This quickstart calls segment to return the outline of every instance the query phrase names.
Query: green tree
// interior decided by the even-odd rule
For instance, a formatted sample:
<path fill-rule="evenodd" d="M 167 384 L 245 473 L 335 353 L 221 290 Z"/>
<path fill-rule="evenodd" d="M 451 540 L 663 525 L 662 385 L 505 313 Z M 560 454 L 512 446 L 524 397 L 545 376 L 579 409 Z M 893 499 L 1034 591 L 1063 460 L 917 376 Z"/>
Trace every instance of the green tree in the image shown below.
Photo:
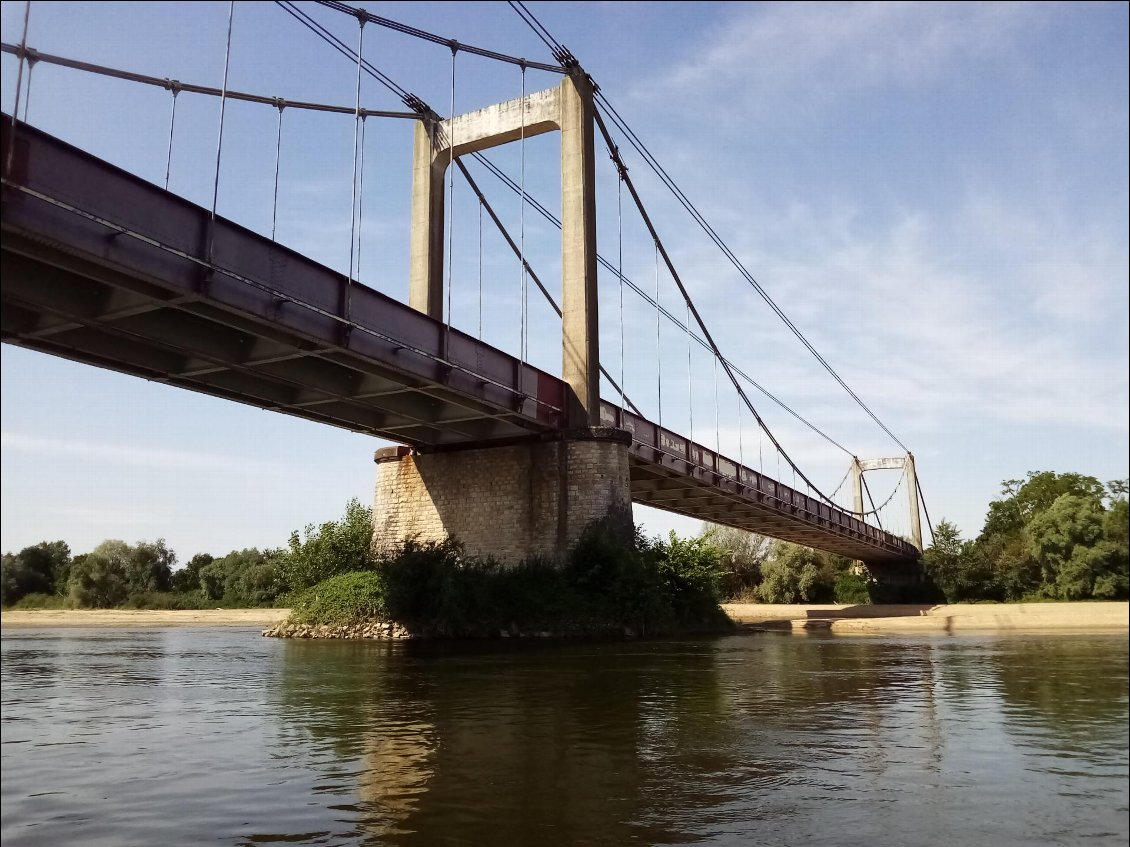
<path fill-rule="evenodd" d="M 1101 499 L 1106 493 L 1104 486 L 1094 477 L 1073 473 L 1029 472 L 1026 480 L 1005 480 L 1002 484 L 1003 499 L 990 502 L 982 537 L 995 535 L 1014 536 L 1020 533 L 1035 516 L 1051 507 L 1060 495 L 1069 494 L 1087 499 Z"/>
<path fill-rule="evenodd" d="M 991 568 L 975 543 L 963 540 L 959 529 L 951 522 L 943 520 L 935 527 L 933 544 L 923 553 L 923 566 L 928 576 L 943 594 L 947 602 L 954 603 L 974 599 L 985 599 L 1000 593 Z"/>
<path fill-rule="evenodd" d="M 176 561 L 175 553 L 168 548 L 164 539 L 159 539 L 154 542 L 140 542 L 130 550 L 126 568 L 126 580 L 131 593 L 158 592 L 166 592 L 172 588 L 172 569 Z"/>
<path fill-rule="evenodd" d="M 811 549 L 784 542 L 775 542 L 769 556 L 762 566 L 762 581 L 757 591 L 759 598 L 766 603 L 802 603 L 815 601 L 823 563 L 817 553 Z"/>
<path fill-rule="evenodd" d="M 8 606 L 31 593 L 54 594 L 65 585 L 70 567 L 70 549 L 64 541 L 44 542 L 23 549 L 17 554 L 5 554 L 0 565 L 0 602 Z"/>
<path fill-rule="evenodd" d="M 355 571 L 372 570 L 375 566 L 372 544 L 373 527 L 371 510 L 354 499 L 347 504 L 342 520 L 326 522 L 316 528 L 311 524 L 306 527 L 303 537 L 297 532 L 292 533 L 288 546 L 277 558 L 278 580 L 285 591 L 296 591 L 310 587 L 334 575 Z"/>
<path fill-rule="evenodd" d="M 251 548 L 232 552 L 200 568 L 200 585 L 205 596 L 211 601 L 220 601 L 233 606 L 257 606 L 272 602 L 279 592 L 275 560 L 279 551 L 262 552 L 257 549 Z"/>
<path fill-rule="evenodd" d="M 720 553 L 720 563 L 723 571 L 720 580 L 720 592 L 723 599 L 736 599 L 753 594 L 761 580 L 761 568 L 771 549 L 771 540 L 763 536 L 736 528 L 714 524 L 704 524 L 700 535 Z"/>
<path fill-rule="evenodd" d="M 172 590 L 181 592 L 201 591 L 200 573 L 201 569 L 212 563 L 215 559 L 211 554 L 201 553 L 193 556 L 185 566 L 172 572 Z"/>
<path fill-rule="evenodd" d="M 1029 554 L 1040 563 L 1042 580 L 1041 594 L 1063 600 L 1078 600 L 1095 598 L 1110 599 L 1127 596 L 1127 565 L 1126 546 L 1118 542 L 1118 536 L 1122 531 L 1107 524 L 1108 513 L 1097 496 L 1083 497 L 1071 494 L 1062 494 L 1047 509 L 1033 518 L 1029 528 L 1027 544 Z M 1106 536 L 1110 530 L 1115 536 L 1113 540 Z"/>
<path fill-rule="evenodd" d="M 122 540 L 109 540 L 101 543 L 90 553 L 73 559 L 68 585 L 69 598 L 77 605 L 83 607 L 106 608 L 118 605 L 126 599 L 129 593 L 128 575 L 133 549 Z"/>
<path fill-rule="evenodd" d="M 693 596 L 705 598 L 710 605 L 717 605 L 722 578 L 725 572 L 722 563 L 722 550 L 715 546 L 708 536 L 682 539 L 672 530 L 666 541 L 658 540 L 654 546 L 660 573 L 666 584 L 669 593 L 673 596 Z"/>

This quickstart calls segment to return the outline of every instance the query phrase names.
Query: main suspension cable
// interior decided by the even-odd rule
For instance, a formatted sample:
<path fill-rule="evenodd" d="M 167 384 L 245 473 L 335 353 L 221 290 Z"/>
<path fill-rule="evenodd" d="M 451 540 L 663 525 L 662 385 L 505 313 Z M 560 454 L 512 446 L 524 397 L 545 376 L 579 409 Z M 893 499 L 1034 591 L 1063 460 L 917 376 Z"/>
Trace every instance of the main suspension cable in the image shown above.
<path fill-rule="evenodd" d="M 608 111 L 610 120 L 625 136 L 653 171 L 739 272 L 802 344 L 860 407 L 894 442 L 904 449 L 908 449 L 877 416 L 816 349 L 803 333 L 776 303 L 760 283 L 753 276 L 679 187 L 610 103 L 605 95 L 598 90 L 596 96 Z"/>
<path fill-rule="evenodd" d="M 320 5 L 407 35 L 436 44 L 452 47 L 471 54 L 515 65 L 523 65 L 550 73 L 563 74 L 568 71 L 560 66 L 530 61 L 503 53 L 461 43 L 454 39 L 445 37 L 387 18 L 379 16 L 334 0 L 315 0 Z"/>
<path fill-rule="evenodd" d="M 461 172 L 479 201 L 481 209 L 485 210 L 511 250 L 523 263 L 528 276 L 535 284 L 558 317 L 562 317 L 562 309 L 527 260 L 521 258 L 520 248 L 482 192 L 478 184 L 460 158 L 454 162 Z M 600 372 L 608 381 L 615 391 L 621 394 L 623 402 L 636 414 L 643 417 L 641 412 L 603 365 L 599 365 Z"/>
<path fill-rule="evenodd" d="M 46 53 L 27 47 L 24 52 L 36 61 L 80 71 L 176 91 L 219 97 L 223 95 L 226 99 L 275 106 L 281 101 L 278 97 L 248 93 L 183 82 L 161 77 L 157 77 Z M 354 106 L 343 106 L 288 100 L 285 105 L 293 109 L 355 115 Z M 383 117 L 416 121 L 420 119 L 420 113 L 414 112 L 362 109 L 360 115 L 370 117 Z M 19 55 L 20 46 L 0 41 L 0 53 Z M 355 58 L 350 49 L 348 54 L 354 62 Z M 366 60 L 366 70 L 370 66 Z"/>
<path fill-rule="evenodd" d="M 717 361 L 721 363 L 729 379 L 759 425 L 791 467 L 795 476 L 799 476 L 824 501 L 838 508 L 834 501 L 827 497 L 795 463 L 788 455 L 767 426 L 743 390 L 739 381 L 728 362 L 724 359 L 718 347 L 693 303 L 642 202 L 629 175 L 625 173 L 625 184 L 650 235 L 655 243 L 657 252 L 662 256 L 669 272 L 680 293 L 690 308 L 691 312 Z M 619 157 L 618 150 L 599 111 L 594 111 L 595 121 L 610 151 L 616 151 L 615 155 Z"/>
<path fill-rule="evenodd" d="M 711 351 L 710 345 L 699 335 L 693 332 L 689 318 L 686 324 L 666 309 L 661 307 L 646 291 L 629 278 L 625 276 L 606 258 L 598 254 L 597 260 L 600 265 L 620 278 L 625 285 L 651 306 L 658 307 L 664 316 L 677 327 L 686 332 L 705 350 Z M 743 371 L 733 361 L 727 360 L 728 364 L 741 378 L 783 410 L 817 435 L 850 457 L 855 454 L 810 422 Z M 489 159 L 480 153 L 474 153 L 473 155 L 488 171 L 513 192 L 517 194 L 521 191 L 516 182 Z M 526 200 L 543 218 L 560 230 L 562 226 L 561 220 L 535 198 L 527 193 Z"/>

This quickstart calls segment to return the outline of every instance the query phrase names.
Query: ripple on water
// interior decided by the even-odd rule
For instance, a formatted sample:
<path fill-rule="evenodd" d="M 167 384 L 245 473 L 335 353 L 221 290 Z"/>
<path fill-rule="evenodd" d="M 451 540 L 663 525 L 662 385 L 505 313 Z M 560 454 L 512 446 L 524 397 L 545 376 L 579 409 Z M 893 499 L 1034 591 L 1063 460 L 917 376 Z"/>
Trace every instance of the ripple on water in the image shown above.
<path fill-rule="evenodd" d="M 423 645 L 277 641 L 248 630 L 178 629 L 5 632 L 2 644 L 2 839 L 6 845 L 386 844 L 863 843 L 873 845 L 1127 843 L 1127 646 L 1125 636 L 790 637 L 773 634 L 683 641 L 549 644 Z"/>

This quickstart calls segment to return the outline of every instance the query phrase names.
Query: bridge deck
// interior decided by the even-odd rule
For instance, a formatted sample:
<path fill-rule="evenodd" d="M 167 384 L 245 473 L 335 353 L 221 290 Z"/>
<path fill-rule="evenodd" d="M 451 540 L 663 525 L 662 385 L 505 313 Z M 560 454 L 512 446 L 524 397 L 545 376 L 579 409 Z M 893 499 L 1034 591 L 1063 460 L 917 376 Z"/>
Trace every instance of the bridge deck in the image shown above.
<path fill-rule="evenodd" d="M 423 448 L 541 436 L 561 428 L 565 389 L 562 381 L 340 274 L 114 166 L 18 122 L 13 169 L 2 193 L 2 338 L 5 342 Z M 913 564 L 918 551 L 902 540 L 605 402 L 601 420 L 632 431 L 631 484 L 634 501 L 890 566 Z M 12 138 L 11 118 L 0 120 L 0 161 L 5 161 Z"/>

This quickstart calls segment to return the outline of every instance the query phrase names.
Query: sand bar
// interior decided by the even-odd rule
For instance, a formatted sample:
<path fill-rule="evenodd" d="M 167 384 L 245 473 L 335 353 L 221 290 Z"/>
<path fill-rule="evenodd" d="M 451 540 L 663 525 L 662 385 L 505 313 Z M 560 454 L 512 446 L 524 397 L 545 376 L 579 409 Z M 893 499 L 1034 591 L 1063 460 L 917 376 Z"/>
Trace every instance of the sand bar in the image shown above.
<path fill-rule="evenodd" d="M 0 624 L 4 627 L 248 627 L 264 628 L 275 624 L 287 617 L 289 609 L 256 609 L 160 610 L 20 610 L 4 611 L 0 616 Z"/>
<path fill-rule="evenodd" d="M 724 604 L 723 608 L 733 620 L 747 628 L 804 631 L 831 631 L 836 633 L 931 632 L 1010 630 L 1053 631 L 1130 630 L 1130 604 L 1123 602 L 1066 603 L 911 605 L 824 605 Z M 290 610 L 283 608 L 263 609 L 148 610 L 17 610 L 0 613 L 0 624 L 4 627 L 270 627 L 286 618 Z"/>
<path fill-rule="evenodd" d="M 812 605 L 724 604 L 723 609 L 735 622 L 751 628 L 811 631 L 822 630 L 840 633 L 933 632 L 1012 630 L 1050 631 L 1130 630 L 1130 604 L 1123 602 L 1058 602 L 1052 603 L 914 605 Z"/>

